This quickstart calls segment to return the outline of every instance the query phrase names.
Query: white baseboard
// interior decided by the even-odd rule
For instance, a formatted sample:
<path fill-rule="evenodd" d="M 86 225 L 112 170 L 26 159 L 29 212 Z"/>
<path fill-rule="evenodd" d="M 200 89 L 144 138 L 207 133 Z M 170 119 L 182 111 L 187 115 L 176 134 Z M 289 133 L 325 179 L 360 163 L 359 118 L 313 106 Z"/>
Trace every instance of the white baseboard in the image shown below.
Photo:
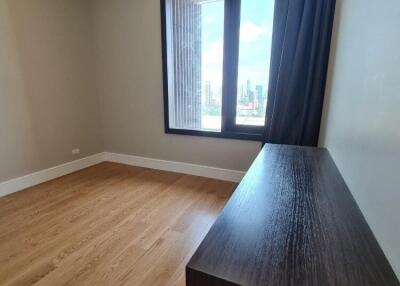
<path fill-rule="evenodd" d="M 240 182 L 244 176 L 245 172 L 233 170 L 212 167 L 193 164 L 180 162 L 162 160 L 137 156 L 120 154 L 107 152 L 103 152 L 77 160 L 30 174 L 3 182 L 0 182 L 0 197 L 13 193 L 68 174 L 97 164 L 106 161 L 141 167 L 180 173 L 234 182 Z"/>
<path fill-rule="evenodd" d="M 92 166 L 104 161 L 104 153 L 99 153 L 94 155 L 60 165 L 50 168 L 33 173 L 4 182 L 0 182 L 0 197 L 28 188 L 47 181 L 60 177 L 79 170 Z"/>
<path fill-rule="evenodd" d="M 236 182 L 240 182 L 246 172 L 212 167 L 187 163 L 171 161 L 162 160 L 130 155 L 119 154 L 115 153 L 105 152 L 105 161 L 107 161 L 129 165 L 148 168 L 167 171 L 186 174 L 228 181 Z"/>

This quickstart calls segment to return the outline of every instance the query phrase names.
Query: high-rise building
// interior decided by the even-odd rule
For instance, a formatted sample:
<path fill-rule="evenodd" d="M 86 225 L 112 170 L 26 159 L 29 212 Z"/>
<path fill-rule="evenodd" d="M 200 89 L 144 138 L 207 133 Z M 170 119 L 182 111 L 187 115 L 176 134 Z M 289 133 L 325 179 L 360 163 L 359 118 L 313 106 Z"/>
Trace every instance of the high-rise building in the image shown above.
<path fill-rule="evenodd" d="M 251 81 L 249 80 L 247 80 L 246 85 L 246 91 L 247 97 L 250 101 L 250 97 L 252 92 L 252 88 Z"/>
<path fill-rule="evenodd" d="M 256 91 L 256 96 L 258 103 L 262 104 L 264 101 L 264 97 L 263 86 L 261 85 L 256 85 L 255 89 Z"/>
<path fill-rule="evenodd" d="M 240 100 L 241 102 L 245 102 L 246 98 L 246 94 L 245 91 L 244 86 L 242 83 L 240 86 Z"/>
<path fill-rule="evenodd" d="M 205 104 L 209 106 L 213 105 L 213 95 L 211 87 L 211 83 L 210 81 L 206 81 L 205 84 L 204 89 L 205 97 L 204 95 L 205 103 Z"/>

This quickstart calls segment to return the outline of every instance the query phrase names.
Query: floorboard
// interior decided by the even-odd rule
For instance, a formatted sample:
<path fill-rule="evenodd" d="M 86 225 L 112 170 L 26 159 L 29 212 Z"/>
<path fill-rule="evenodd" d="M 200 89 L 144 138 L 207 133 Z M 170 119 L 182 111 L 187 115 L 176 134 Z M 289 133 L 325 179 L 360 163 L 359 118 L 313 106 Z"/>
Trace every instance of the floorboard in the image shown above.
<path fill-rule="evenodd" d="M 233 191 L 235 184 L 211 179 L 129 166 L 106 162 L 5 197 L 0 198 L 0 285 L 185 285 L 184 267 L 208 231 Z"/>

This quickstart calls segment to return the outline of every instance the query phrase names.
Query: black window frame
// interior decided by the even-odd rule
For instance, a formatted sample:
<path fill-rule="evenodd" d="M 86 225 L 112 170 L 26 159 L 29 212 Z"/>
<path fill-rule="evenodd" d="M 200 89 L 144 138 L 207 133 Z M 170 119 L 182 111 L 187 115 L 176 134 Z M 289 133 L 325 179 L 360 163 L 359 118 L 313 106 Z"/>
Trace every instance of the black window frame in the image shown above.
<path fill-rule="evenodd" d="M 224 36 L 223 59 L 222 106 L 221 116 L 222 118 L 221 131 L 208 131 L 172 128 L 169 125 L 169 105 L 168 82 L 167 34 L 166 13 L 166 0 L 160 0 L 161 6 L 162 52 L 163 78 L 164 108 L 165 134 L 173 134 L 199 136 L 220 138 L 224 138 L 259 141 L 263 141 L 266 126 L 262 126 L 240 125 L 236 124 L 237 92 L 237 87 L 239 51 L 239 47 L 241 8 L 241 0 L 224 0 Z"/>

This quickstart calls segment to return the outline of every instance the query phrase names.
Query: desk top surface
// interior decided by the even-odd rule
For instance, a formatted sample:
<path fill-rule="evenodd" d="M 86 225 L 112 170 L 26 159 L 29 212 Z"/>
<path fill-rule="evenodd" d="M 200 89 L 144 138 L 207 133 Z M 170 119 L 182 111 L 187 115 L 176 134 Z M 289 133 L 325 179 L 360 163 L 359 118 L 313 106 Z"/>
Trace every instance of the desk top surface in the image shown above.
<path fill-rule="evenodd" d="M 186 267 L 188 285 L 202 285 L 201 278 L 206 283 L 214 285 L 385 285 L 400 285 L 396 277 L 331 157 L 326 149 L 266 144 L 206 237 Z"/>

